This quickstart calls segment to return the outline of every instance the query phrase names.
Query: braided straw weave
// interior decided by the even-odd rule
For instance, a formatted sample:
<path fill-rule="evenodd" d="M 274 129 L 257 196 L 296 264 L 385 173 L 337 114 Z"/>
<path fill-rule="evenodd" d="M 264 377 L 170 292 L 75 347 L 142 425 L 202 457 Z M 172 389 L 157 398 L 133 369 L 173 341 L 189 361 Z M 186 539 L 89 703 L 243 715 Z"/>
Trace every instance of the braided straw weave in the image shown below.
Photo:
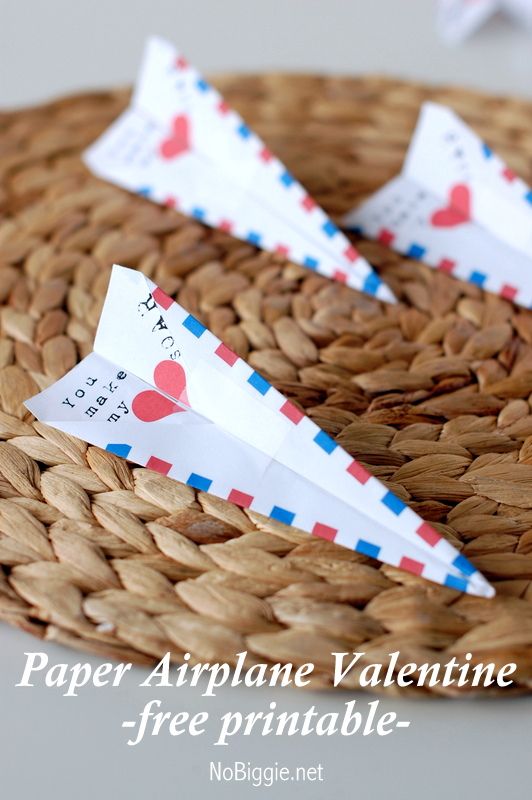
<path fill-rule="evenodd" d="M 247 649 L 250 661 L 315 662 L 317 685 L 331 685 L 331 651 L 364 650 L 372 663 L 399 649 L 403 661 L 434 662 L 471 651 L 477 661 L 518 662 L 516 691 L 532 686 L 532 313 L 366 241 L 359 246 L 403 302 L 384 308 L 378 302 L 91 177 L 78 156 L 127 104 L 124 91 L 74 96 L 38 108 L 0 115 L 0 618 L 37 636 L 122 660 L 151 663 L 167 651 L 205 661 L 235 661 L 235 653 Z M 112 261 L 141 269 L 214 331 L 467 555 L 498 589 L 493 601 L 464 596 L 200 493 L 31 420 L 20 402 L 60 377 L 91 349 Z M 437 89 L 377 78 L 347 79 L 275 75 L 219 79 L 218 86 L 332 215 L 344 212 L 399 171 L 421 102 L 429 97 L 454 107 L 526 180 L 532 180 L 532 104 L 456 90 Z"/>

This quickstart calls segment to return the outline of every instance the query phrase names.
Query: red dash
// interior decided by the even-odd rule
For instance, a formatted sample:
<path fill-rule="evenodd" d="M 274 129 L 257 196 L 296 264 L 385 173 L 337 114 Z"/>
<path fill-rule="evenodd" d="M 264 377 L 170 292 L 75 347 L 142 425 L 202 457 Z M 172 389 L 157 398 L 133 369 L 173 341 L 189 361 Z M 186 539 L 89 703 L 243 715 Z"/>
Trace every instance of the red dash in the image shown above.
<path fill-rule="evenodd" d="M 401 558 L 399 565 L 399 569 L 400 568 L 416 575 L 422 575 L 423 570 L 425 565 L 418 561 L 405 556 Z"/>
<path fill-rule="evenodd" d="M 503 169 L 502 174 L 503 178 L 509 182 L 513 182 L 516 178 L 517 177 L 516 173 L 512 170 L 507 167 Z"/>
<path fill-rule="evenodd" d="M 305 416 L 303 412 L 293 404 L 288 401 L 286 401 L 280 409 L 280 412 L 285 416 L 292 422 L 297 425 L 301 420 Z"/>
<path fill-rule="evenodd" d="M 429 546 L 433 547 L 440 541 L 441 537 L 434 529 L 433 527 L 424 521 L 418 528 L 416 532 Z"/>
<path fill-rule="evenodd" d="M 395 234 L 386 228 L 382 228 L 379 232 L 377 236 L 377 240 L 382 244 L 386 246 L 390 246 L 393 242 L 395 238 Z"/>
<path fill-rule="evenodd" d="M 357 250 L 351 244 L 344 252 L 344 257 L 351 262 L 355 262 L 359 256 L 359 254 Z"/>
<path fill-rule="evenodd" d="M 158 287 L 152 293 L 153 298 L 157 304 L 166 310 L 171 306 L 174 301 L 170 296 L 166 294 L 163 290 Z"/>
<path fill-rule="evenodd" d="M 233 224 L 230 220 L 222 219 L 218 224 L 219 229 L 227 233 L 231 233 L 233 228 Z"/>
<path fill-rule="evenodd" d="M 219 357 L 226 363 L 230 366 L 234 365 L 238 359 L 238 355 L 235 353 L 228 347 L 225 344 L 221 343 L 214 352 Z"/>
<path fill-rule="evenodd" d="M 348 277 L 347 273 L 341 270 L 335 270 L 333 273 L 333 278 L 338 281 L 342 283 L 346 283 Z"/>
<path fill-rule="evenodd" d="M 347 469 L 347 472 L 355 478 L 359 483 L 364 484 L 368 481 L 371 475 L 364 467 L 355 460 L 354 460 Z"/>
<path fill-rule="evenodd" d="M 312 530 L 312 535 L 322 538 L 329 541 L 334 541 L 338 530 L 324 524 L 318 522 L 314 526 Z"/>
<path fill-rule="evenodd" d="M 500 296 L 508 300 L 513 301 L 516 295 L 517 295 L 518 289 L 508 284 L 504 284 L 501 288 L 499 292 Z"/>
<path fill-rule="evenodd" d="M 253 496 L 247 494 L 235 489 L 232 489 L 228 496 L 228 501 L 233 503 L 243 508 L 248 508 L 254 500 Z"/>
<path fill-rule="evenodd" d="M 147 462 L 145 466 L 147 468 L 157 472 L 163 475 L 167 475 L 173 465 L 152 455 Z"/>
<path fill-rule="evenodd" d="M 456 265 L 456 262 L 449 259 L 444 258 L 437 264 L 437 269 L 445 273 L 450 274 L 452 273 Z"/>

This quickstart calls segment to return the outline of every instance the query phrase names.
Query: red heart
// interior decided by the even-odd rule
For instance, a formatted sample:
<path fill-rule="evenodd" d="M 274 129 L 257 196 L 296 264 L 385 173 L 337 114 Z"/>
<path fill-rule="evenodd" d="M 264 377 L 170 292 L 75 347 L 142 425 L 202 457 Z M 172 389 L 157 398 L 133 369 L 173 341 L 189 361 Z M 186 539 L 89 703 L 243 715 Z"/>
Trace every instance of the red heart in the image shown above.
<path fill-rule="evenodd" d="M 154 382 L 157 387 L 168 395 L 189 405 L 186 389 L 186 374 L 184 369 L 180 363 L 170 360 L 166 360 L 159 363 L 154 370 Z"/>
<path fill-rule="evenodd" d="M 154 390 L 145 390 L 136 395 L 132 403 L 132 410 L 136 417 L 145 422 L 151 422 L 159 420 L 174 413 L 178 412 L 185 411 L 172 400 Z"/>
<path fill-rule="evenodd" d="M 431 224 L 436 227 L 452 227 L 463 224 L 471 220 L 471 193 L 469 187 L 464 184 L 458 184 L 451 188 L 447 207 L 438 210 L 434 212 L 431 218 Z"/>
<path fill-rule="evenodd" d="M 160 153 L 163 158 L 170 159 L 177 157 L 190 150 L 189 121 L 185 115 L 177 115 L 172 122 L 172 132 L 170 136 L 161 142 L 160 149 Z"/>
<path fill-rule="evenodd" d="M 184 411 L 174 400 L 180 400 L 188 405 L 188 399 L 186 391 L 186 375 L 182 366 L 174 361 L 166 360 L 159 363 L 154 369 L 154 381 L 156 386 L 171 397 L 167 397 L 152 389 L 143 391 L 136 395 L 132 403 L 132 410 L 136 417 L 143 421 L 148 422 L 156 421 L 172 414 Z"/>

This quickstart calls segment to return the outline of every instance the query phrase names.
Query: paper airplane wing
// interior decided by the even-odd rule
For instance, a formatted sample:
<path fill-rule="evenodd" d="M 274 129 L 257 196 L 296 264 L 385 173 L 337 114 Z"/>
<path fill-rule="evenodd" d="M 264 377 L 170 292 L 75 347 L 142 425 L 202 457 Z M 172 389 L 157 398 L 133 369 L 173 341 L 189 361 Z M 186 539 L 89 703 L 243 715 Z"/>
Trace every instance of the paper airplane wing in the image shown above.
<path fill-rule="evenodd" d="M 532 191 L 448 108 L 427 102 L 423 107 L 401 174 L 344 218 L 344 226 L 378 240 L 411 258 L 420 259 L 433 266 L 527 307 L 532 306 L 532 283 L 529 278 L 532 267 Z"/>
<path fill-rule="evenodd" d="M 217 493 L 226 498 L 232 486 L 229 464 L 238 464 L 238 470 L 247 476 L 250 485 L 262 485 L 271 463 L 271 458 L 227 433 L 195 412 L 183 402 L 160 391 L 131 373 L 93 352 L 60 380 L 25 404 L 39 418 L 51 425 L 120 456 L 198 488 L 209 490 L 202 478 L 207 463 L 216 479 Z M 176 382 L 183 378 L 183 371 L 175 361 L 164 361 L 156 374 L 157 383 L 164 383 L 164 378 Z"/>
<path fill-rule="evenodd" d="M 456 44 L 464 40 L 484 24 L 487 20 L 501 5 L 501 0 L 438 0 L 437 11 L 437 28 L 442 39 L 449 44 Z"/>
<path fill-rule="evenodd" d="M 86 163 L 97 175 L 160 203 L 169 205 L 209 225 L 226 231 L 254 245 L 279 253 L 308 268 L 390 302 L 395 300 L 391 292 L 338 228 L 237 113 L 230 109 L 219 93 L 164 40 L 153 38 L 148 41 L 138 83 L 129 108 L 85 154 Z"/>
<path fill-rule="evenodd" d="M 44 421 L 186 483 L 283 522 L 456 589 L 491 597 L 493 589 L 465 558 L 340 447 L 333 440 L 201 324 L 140 273 L 115 266 L 102 315 L 93 354 L 52 387 L 26 403 L 29 409 Z M 100 399 L 109 380 L 114 387 L 111 406 Z"/>
<path fill-rule="evenodd" d="M 473 221 L 464 222 L 451 229 L 433 223 L 436 216 L 442 213 L 440 199 L 409 178 L 398 176 L 387 184 L 357 209 L 346 217 L 345 224 L 363 236 L 374 239 L 413 259 L 420 259 L 434 268 L 472 283 L 528 308 L 532 306 L 532 282 L 528 278 L 532 264 L 530 259 L 521 252 L 515 250 Z"/>
<path fill-rule="evenodd" d="M 442 212 L 454 212 L 440 215 L 440 223 L 452 228 L 461 222 L 475 221 L 511 247 L 532 258 L 532 190 L 490 149 L 486 143 L 448 107 L 427 102 L 423 107 L 404 165 L 403 174 L 442 200 Z"/>
<path fill-rule="evenodd" d="M 529 27 L 532 26 L 532 5 L 529 0 L 503 0 L 503 8 L 513 17 L 515 21 L 522 23 Z"/>
<path fill-rule="evenodd" d="M 442 39 L 449 44 L 456 44 L 463 41 L 482 26 L 495 12 L 500 11 L 508 14 L 514 21 L 528 26 L 532 25 L 532 6 L 529 0 L 438 0 L 437 13 L 437 27 Z"/>

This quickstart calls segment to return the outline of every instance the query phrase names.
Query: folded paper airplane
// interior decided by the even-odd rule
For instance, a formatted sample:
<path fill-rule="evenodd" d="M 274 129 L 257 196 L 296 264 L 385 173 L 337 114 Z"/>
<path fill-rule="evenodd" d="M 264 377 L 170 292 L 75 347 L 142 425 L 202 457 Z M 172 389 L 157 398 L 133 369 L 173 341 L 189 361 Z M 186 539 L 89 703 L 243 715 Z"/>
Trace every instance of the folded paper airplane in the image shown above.
<path fill-rule="evenodd" d="M 532 306 L 532 191 L 450 108 L 427 102 L 423 107 L 401 174 L 383 187 L 360 207 L 349 213 L 344 220 L 346 227 L 378 240 L 413 259 L 419 259 L 434 267 L 493 292 L 526 307 Z"/>
<path fill-rule="evenodd" d="M 129 107 L 84 154 L 86 164 L 98 176 L 159 203 L 168 205 L 214 228 L 218 228 L 254 245 L 277 253 L 314 271 L 389 302 L 395 299 L 392 293 L 339 229 L 237 113 L 232 110 L 217 91 L 164 40 L 153 37 L 148 40 L 139 78 Z"/>
<path fill-rule="evenodd" d="M 437 13 L 437 28 L 442 39 L 449 44 L 455 44 L 464 40 L 476 31 L 492 16 L 498 12 L 502 12 L 518 23 L 532 26 L 532 0 L 438 0 Z"/>
<path fill-rule="evenodd" d="M 43 422 L 172 478 L 266 516 L 452 588 L 483 596 L 493 596 L 493 589 L 476 569 L 427 523 L 368 472 L 302 412 L 142 273 L 115 265 L 96 336 L 94 352 L 51 387 L 26 402 L 28 409 Z"/>

